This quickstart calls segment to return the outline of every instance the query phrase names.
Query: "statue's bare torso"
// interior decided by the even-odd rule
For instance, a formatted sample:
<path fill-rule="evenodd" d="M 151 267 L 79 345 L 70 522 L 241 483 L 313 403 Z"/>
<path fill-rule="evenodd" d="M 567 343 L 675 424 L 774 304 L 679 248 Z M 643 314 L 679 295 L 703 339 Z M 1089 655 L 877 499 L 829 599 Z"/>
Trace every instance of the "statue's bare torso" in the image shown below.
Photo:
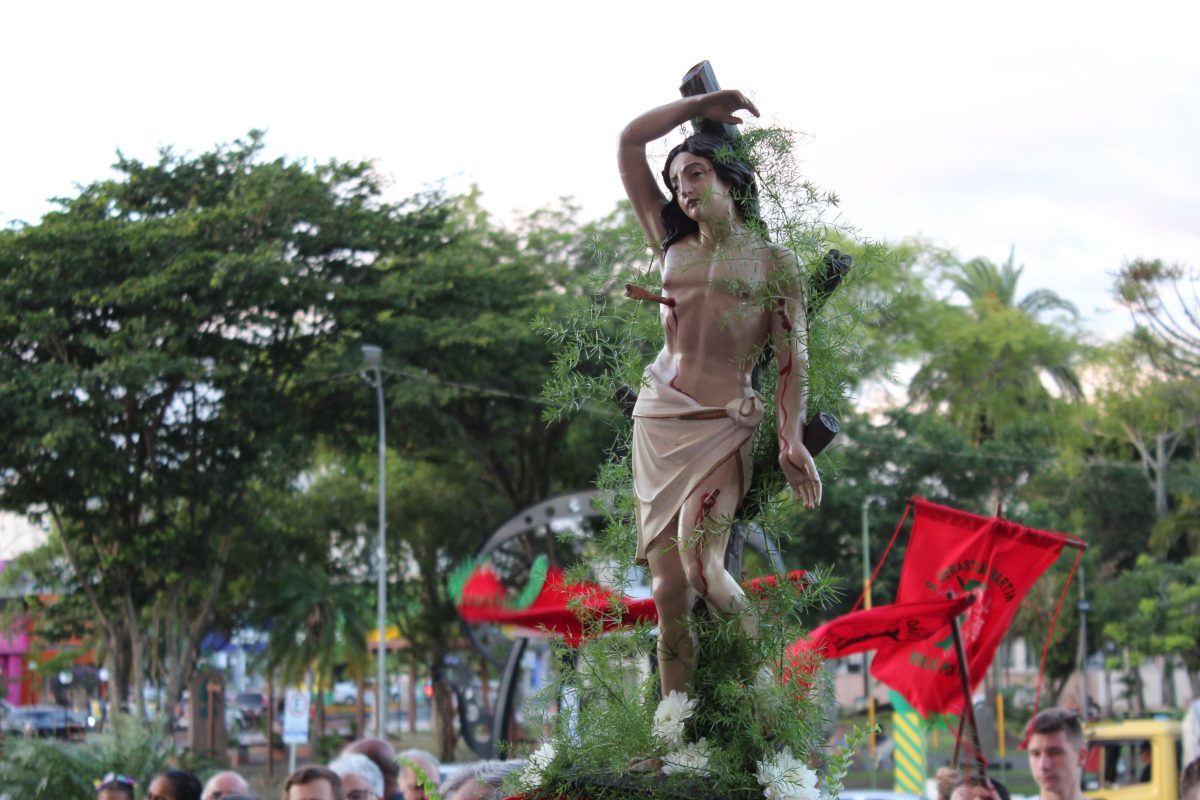
<path fill-rule="evenodd" d="M 771 312 L 764 306 L 761 295 L 771 267 L 772 250 L 745 233 L 707 246 L 694 236 L 675 243 L 668 251 L 663 262 L 663 295 L 674 303 L 662 305 L 660 313 L 664 331 L 664 347 L 650 367 L 661 381 L 694 398 L 700 405 L 720 407 L 751 392 L 751 373 L 769 333 Z"/>

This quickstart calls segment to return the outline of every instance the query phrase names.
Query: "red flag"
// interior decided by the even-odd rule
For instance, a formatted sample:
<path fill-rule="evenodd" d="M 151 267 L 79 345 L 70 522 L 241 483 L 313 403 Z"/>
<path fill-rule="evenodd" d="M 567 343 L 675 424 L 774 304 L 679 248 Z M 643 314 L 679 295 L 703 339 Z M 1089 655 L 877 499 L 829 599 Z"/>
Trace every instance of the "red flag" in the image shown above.
<path fill-rule="evenodd" d="M 922 640 L 946 629 L 951 620 L 975 602 L 975 595 L 969 594 L 961 597 L 884 605 L 843 615 L 812 630 L 809 637 L 813 644 L 798 642 L 789 647 L 788 653 L 794 648 L 819 650 L 828 660 L 849 655 Z"/>
<path fill-rule="evenodd" d="M 620 598 L 621 615 L 619 620 L 612 612 L 613 592 L 591 583 L 566 584 L 562 571 L 553 567 L 548 570 L 545 581 L 532 604 L 525 608 L 509 608 L 495 600 L 494 588 L 501 584 L 488 563 L 474 571 L 466 583 L 458 609 L 461 616 L 468 624 L 491 623 L 515 626 L 524 630 L 524 635 L 535 635 L 542 630 L 562 635 L 569 645 L 576 647 L 588 634 L 585 619 L 601 617 L 604 630 L 645 619 L 656 619 L 654 600 L 625 597 Z"/>
<path fill-rule="evenodd" d="M 646 620 L 657 620 L 657 611 L 653 598 L 620 597 L 620 619 L 614 612 L 614 593 L 598 585 L 586 582 L 570 584 L 565 582 L 562 570 L 549 567 L 540 586 L 535 585 L 536 594 L 528 606 L 514 607 L 506 603 L 506 589 L 491 562 L 470 566 L 470 572 L 463 578 L 457 608 L 462 619 L 469 624 L 489 623 L 515 626 L 522 629 L 522 635 L 540 635 L 542 631 L 560 634 L 573 647 L 582 642 L 588 633 L 587 621 L 601 620 L 604 631 Z M 776 586 L 776 575 L 748 580 L 744 585 L 751 596 L 759 595 Z M 783 577 L 803 589 L 806 571 L 796 570 Z"/>
<path fill-rule="evenodd" d="M 978 601 L 965 613 L 961 626 L 972 690 L 987 672 L 997 647 L 1028 590 L 1059 555 L 1064 544 L 1062 535 L 1039 531 L 999 518 L 982 517 L 915 498 L 913 524 L 896 599 L 897 604 L 974 594 Z M 938 636 L 877 650 L 870 673 L 905 696 L 919 713 L 956 713 L 964 707 L 964 699 L 949 625 Z"/>

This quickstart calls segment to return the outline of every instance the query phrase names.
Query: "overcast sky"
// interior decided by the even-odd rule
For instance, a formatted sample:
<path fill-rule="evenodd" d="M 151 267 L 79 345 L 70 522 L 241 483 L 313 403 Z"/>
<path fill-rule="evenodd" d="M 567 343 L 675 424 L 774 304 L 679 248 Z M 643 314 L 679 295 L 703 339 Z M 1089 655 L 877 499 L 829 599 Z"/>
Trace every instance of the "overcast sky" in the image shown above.
<path fill-rule="evenodd" d="M 1111 336 L 1128 325 L 1109 300 L 1110 275 L 1127 259 L 1146 255 L 1200 267 L 1200 5 L 1184 2 L 807 2 L 454 2 L 264 2 L 256 0 L 8 3 L 0 30 L 0 73 L 4 79 L 0 158 L 0 223 L 41 218 L 49 197 L 73 194 L 75 185 L 107 177 L 116 150 L 149 161 L 163 144 L 197 152 L 263 127 L 270 154 L 319 159 L 373 159 L 398 199 L 442 180 L 456 191 L 478 183 L 488 207 L 502 219 L 573 195 L 589 218 L 607 213 L 622 194 L 614 162 L 616 133 L 638 112 L 676 98 L 679 79 L 692 64 L 709 58 L 723 86 L 747 90 L 769 121 L 805 133 L 798 154 L 810 179 L 842 196 L 842 217 L 869 238 L 894 239 L 922 235 L 963 255 L 1004 261 L 1011 246 L 1025 267 L 1024 290 L 1048 286 L 1079 305 L 1092 331 Z M 7 519 L 0 528 L 0 559 L 29 544 L 30 530 Z"/>
<path fill-rule="evenodd" d="M 0 59 L 5 105 L 0 162 L 0 222 L 36 221 L 47 208 L 46 197 L 73 193 L 75 184 L 106 177 L 116 149 L 150 160 L 162 144 L 197 152 L 263 127 L 270 155 L 374 160 L 398 199 L 444 179 L 453 190 L 479 184 L 487 206 L 502 218 L 573 195 L 588 218 L 606 213 L 621 196 L 614 157 L 616 133 L 638 112 L 675 98 L 681 74 L 700 59 L 710 59 L 723 85 L 747 90 L 770 121 L 805 133 L 798 153 L 808 177 L 842 196 L 842 217 L 867 237 L 892 240 L 921 234 L 966 256 L 1004 261 L 1011 246 L 1025 267 L 1024 290 L 1048 286 L 1077 303 L 1094 331 L 1113 332 L 1127 325 L 1107 296 L 1112 274 L 1126 259 L 1147 255 L 1196 266 L 1200 252 L 1200 10 L 1195 3 L 879 3 L 427 2 L 92 2 L 15 3 L 5 10 Z"/>

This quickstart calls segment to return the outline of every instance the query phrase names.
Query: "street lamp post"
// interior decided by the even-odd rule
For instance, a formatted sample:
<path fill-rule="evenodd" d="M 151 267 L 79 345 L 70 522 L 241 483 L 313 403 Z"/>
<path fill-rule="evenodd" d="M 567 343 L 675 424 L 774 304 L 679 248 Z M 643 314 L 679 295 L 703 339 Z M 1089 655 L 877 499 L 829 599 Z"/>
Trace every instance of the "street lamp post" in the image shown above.
<path fill-rule="evenodd" d="M 373 375 L 378 407 L 378 531 L 377 554 L 377 633 L 378 639 L 377 662 L 377 679 L 375 693 L 375 736 L 382 739 L 384 733 L 384 721 L 387 705 L 385 657 L 386 637 L 386 569 L 387 565 L 385 544 L 386 540 L 386 491 L 385 413 L 381 366 L 382 362 L 382 348 L 374 345 L 362 345 L 362 352 L 365 365 Z"/>
<path fill-rule="evenodd" d="M 876 773 L 875 760 L 876 756 L 875 709 L 872 681 L 869 671 L 869 653 L 863 652 L 861 665 L 863 676 L 865 697 L 868 714 L 868 723 L 870 730 L 868 741 L 868 752 L 871 763 L 871 786 L 876 787 Z M 861 514 L 862 581 L 863 587 L 864 608 L 869 610 L 872 606 L 871 588 L 869 533 L 869 506 L 872 498 L 868 496 L 862 501 Z"/>

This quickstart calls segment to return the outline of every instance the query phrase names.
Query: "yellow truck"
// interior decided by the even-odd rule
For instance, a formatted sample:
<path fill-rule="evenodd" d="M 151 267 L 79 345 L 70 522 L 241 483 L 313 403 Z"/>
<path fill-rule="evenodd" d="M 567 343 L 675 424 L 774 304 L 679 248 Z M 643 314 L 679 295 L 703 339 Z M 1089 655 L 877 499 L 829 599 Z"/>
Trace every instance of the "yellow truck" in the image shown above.
<path fill-rule="evenodd" d="M 1175 720 L 1145 720 L 1091 723 L 1085 729 L 1088 746 L 1088 757 L 1083 770 L 1083 788 L 1085 795 L 1093 800 L 1178 800 L 1181 765 L 1181 724 Z"/>

